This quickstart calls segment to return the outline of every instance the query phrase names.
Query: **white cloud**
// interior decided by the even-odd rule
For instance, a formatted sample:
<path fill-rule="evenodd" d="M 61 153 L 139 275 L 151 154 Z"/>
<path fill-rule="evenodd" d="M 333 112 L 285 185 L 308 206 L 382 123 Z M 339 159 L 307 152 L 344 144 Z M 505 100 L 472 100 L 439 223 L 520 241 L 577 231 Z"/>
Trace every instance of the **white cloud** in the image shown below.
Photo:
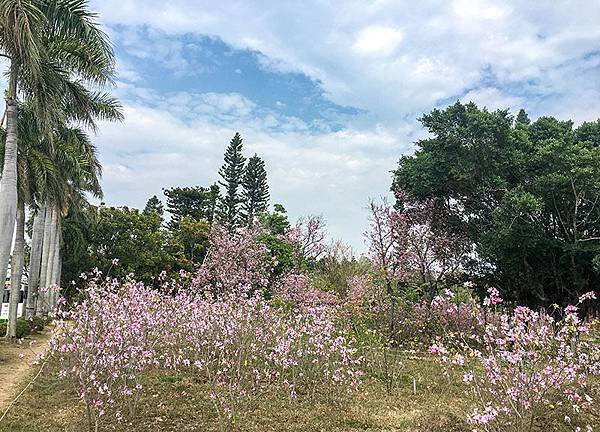
<path fill-rule="evenodd" d="M 138 105 L 129 105 L 125 107 L 126 121 L 121 124 L 103 124 L 97 140 L 104 169 L 103 185 L 107 192 L 106 201 L 108 205 L 126 205 L 142 207 L 151 195 L 161 195 L 161 188 L 177 185 L 208 185 L 218 180 L 217 172 L 221 164 L 225 148 L 236 130 L 243 130 L 244 150 L 247 156 L 257 153 L 264 158 L 268 169 L 272 201 L 284 203 L 293 219 L 308 214 L 323 214 L 327 220 L 332 237 L 343 238 L 359 248 L 362 243 L 362 231 L 366 225 L 367 215 L 364 209 L 369 197 L 385 194 L 390 183 L 389 169 L 394 166 L 397 156 L 412 129 L 408 127 L 402 130 L 393 131 L 380 128 L 370 132 L 350 129 L 313 136 L 299 132 L 281 133 L 265 132 L 260 118 L 227 126 L 215 125 L 211 118 L 199 116 L 194 122 L 186 123 L 162 108 L 150 108 Z"/>
<path fill-rule="evenodd" d="M 401 43 L 403 39 L 403 34 L 401 30 L 397 28 L 381 26 L 369 26 L 360 31 L 357 36 L 353 45 L 354 50 L 361 54 L 377 55 L 382 56 L 387 56 L 393 53 Z"/>
<path fill-rule="evenodd" d="M 600 36 L 597 19 L 600 14 L 600 2 L 573 0 L 548 5 L 521 1 L 498 2 L 476 0 L 402 2 L 382 1 L 358 4 L 352 0 L 332 3 L 307 0 L 300 8 L 296 3 L 277 2 L 258 12 L 255 3 L 242 1 L 214 2 L 197 2 L 189 0 L 96 0 L 94 5 L 108 24 L 143 25 L 172 34 L 188 32 L 216 36 L 234 47 L 259 50 L 263 55 L 263 63 L 274 69 L 300 71 L 321 82 L 327 95 L 337 104 L 357 106 L 372 114 L 372 118 L 390 124 L 408 115 L 415 117 L 428 110 L 438 101 L 461 95 L 468 89 L 476 88 L 485 74 L 490 73 L 504 86 L 527 80 L 545 81 L 549 71 L 597 49 Z M 179 65 L 175 47 L 165 50 L 167 60 Z M 580 97 L 577 84 L 572 82 L 570 98 L 575 101 Z M 532 102 L 532 108 L 545 109 L 552 106 L 550 102 L 539 107 Z M 600 99 L 590 116 L 597 116 L 600 106 Z M 376 61 L 364 58 L 367 53 L 378 56 Z M 154 55 L 151 47 L 142 51 Z M 556 83 L 547 81 L 549 87 Z"/>
<path fill-rule="evenodd" d="M 485 107 L 491 110 L 510 108 L 512 112 L 517 112 L 522 107 L 524 102 L 523 98 L 503 94 L 498 88 L 486 87 L 472 90 L 468 92 L 462 97 L 459 99 L 464 103 L 473 102 L 480 107 Z"/>

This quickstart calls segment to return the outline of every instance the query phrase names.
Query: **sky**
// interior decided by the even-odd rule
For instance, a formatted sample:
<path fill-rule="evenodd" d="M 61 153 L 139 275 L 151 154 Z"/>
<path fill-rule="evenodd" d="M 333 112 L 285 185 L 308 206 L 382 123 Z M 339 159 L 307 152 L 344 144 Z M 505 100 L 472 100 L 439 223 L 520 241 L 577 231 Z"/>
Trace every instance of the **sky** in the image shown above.
<path fill-rule="evenodd" d="M 360 252 L 364 250 L 363 233 L 368 227 L 367 202 L 389 194 L 392 172 L 401 156 L 413 153 L 415 142 L 426 135 L 417 118 L 437 107 L 442 108 L 456 101 L 474 102 L 489 109 L 526 109 L 532 119 L 545 114 L 580 122 L 600 119 L 600 2 L 587 0 L 558 2 L 463 0 L 433 1 L 289 1 L 93 0 L 89 3 L 113 41 L 117 57 L 118 76 L 112 92 L 122 100 L 126 119 L 121 124 L 102 124 L 96 139 L 104 169 L 103 184 L 106 204 L 142 207 L 151 195 L 162 197 L 162 187 L 208 185 L 217 181 L 224 150 L 236 130 L 243 135 L 245 156 L 259 155 L 266 161 L 272 203 L 282 203 L 292 219 L 311 214 L 324 216 L 330 238 L 344 240 Z"/>

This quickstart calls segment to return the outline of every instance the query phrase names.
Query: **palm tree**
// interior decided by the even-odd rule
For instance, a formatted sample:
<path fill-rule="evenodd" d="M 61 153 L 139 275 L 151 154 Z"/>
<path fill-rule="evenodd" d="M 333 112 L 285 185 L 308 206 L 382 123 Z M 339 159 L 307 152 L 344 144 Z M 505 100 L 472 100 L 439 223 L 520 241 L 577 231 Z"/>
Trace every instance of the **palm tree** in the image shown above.
<path fill-rule="evenodd" d="M 94 95 L 85 89 L 85 84 L 105 84 L 114 76 L 114 55 L 106 34 L 100 30 L 95 20 L 95 15 L 88 10 L 86 0 L 0 0 L 0 55 L 9 59 L 8 76 L 9 85 L 6 95 L 6 139 L 4 161 L 0 183 L 0 275 L 6 273 L 14 229 L 17 206 L 17 115 L 17 101 L 19 96 L 32 102 L 36 118 L 46 135 L 50 138 L 60 110 L 52 109 L 70 100 L 75 108 L 71 116 L 84 123 L 100 114 L 94 105 L 86 107 L 79 103 L 78 96 L 83 94 Z M 103 98 L 101 94 L 97 97 L 88 100 Z"/>
<path fill-rule="evenodd" d="M 101 170 L 95 149 L 87 134 L 80 129 L 63 123 L 56 125 L 50 141 L 40 128 L 30 104 L 20 104 L 18 112 L 18 131 L 21 143 L 18 158 L 18 195 L 21 202 L 26 202 L 36 214 L 34 218 L 29 276 L 29 291 L 27 297 L 27 317 L 32 316 L 36 310 L 39 286 L 51 289 L 40 294 L 39 313 L 46 314 L 54 308 L 57 299 L 55 286 L 59 284 L 61 271 L 60 247 L 62 235 L 60 227 L 60 221 L 67 208 L 74 203 L 78 204 L 85 199 L 80 196 L 84 193 L 90 193 L 96 196 L 102 195 L 99 180 Z M 100 111 L 102 118 L 121 119 L 122 115 L 116 101 L 103 97 L 88 96 L 80 98 L 83 106 L 93 106 L 95 111 Z M 20 285 L 20 273 L 13 273 L 11 299 L 17 299 Z M 22 252 L 17 241 L 13 253 L 13 261 L 12 270 L 24 268 L 22 264 L 17 264 Z M 68 99 L 61 110 L 55 113 L 55 118 L 70 119 L 70 113 L 65 112 L 74 104 Z M 9 322 L 16 323 L 16 307 L 10 308 Z M 17 224 L 17 239 L 24 236 L 24 225 Z M 4 151 L 4 140 L 0 140 L 0 156 Z M 94 118 L 90 115 L 87 123 L 94 127 Z M 15 337 L 14 333 L 9 330 L 6 337 Z M 0 129 L 4 138 L 5 133 Z"/>

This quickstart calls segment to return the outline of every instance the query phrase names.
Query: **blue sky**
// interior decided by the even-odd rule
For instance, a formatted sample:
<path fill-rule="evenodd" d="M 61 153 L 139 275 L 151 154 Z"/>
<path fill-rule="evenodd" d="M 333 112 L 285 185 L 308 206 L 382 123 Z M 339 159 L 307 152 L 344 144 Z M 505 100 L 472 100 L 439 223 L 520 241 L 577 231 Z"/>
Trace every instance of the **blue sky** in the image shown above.
<path fill-rule="evenodd" d="M 398 157 L 413 152 L 413 143 L 425 134 L 416 119 L 423 113 L 458 100 L 473 101 L 489 108 L 527 109 L 531 116 L 552 115 L 579 123 L 600 118 L 600 2 L 562 1 L 548 5 L 541 2 L 468 0 L 404 2 L 400 1 L 278 2 L 268 1 L 116 0 L 94 0 L 90 1 L 115 44 L 119 75 L 114 91 L 124 103 L 126 119 L 122 124 L 102 124 L 97 140 L 105 170 L 103 183 L 108 205 L 143 206 L 148 197 L 172 185 L 207 185 L 215 181 L 225 147 L 236 130 L 245 138 L 246 155 L 257 153 L 265 159 L 269 172 L 272 201 L 285 204 L 293 218 L 309 214 L 322 214 L 327 221 L 330 237 L 343 239 L 363 251 L 362 233 L 368 225 L 365 208 L 369 199 L 386 195 Z"/>

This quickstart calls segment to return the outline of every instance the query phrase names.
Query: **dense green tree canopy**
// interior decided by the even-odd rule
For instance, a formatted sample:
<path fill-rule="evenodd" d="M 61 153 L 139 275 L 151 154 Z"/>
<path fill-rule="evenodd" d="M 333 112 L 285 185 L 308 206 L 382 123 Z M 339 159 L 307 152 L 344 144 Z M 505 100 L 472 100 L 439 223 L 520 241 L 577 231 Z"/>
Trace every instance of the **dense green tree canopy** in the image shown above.
<path fill-rule="evenodd" d="M 209 187 L 202 187 L 198 186 L 188 187 L 174 187 L 162 190 L 167 198 L 167 211 L 172 216 L 169 225 L 172 227 L 176 226 L 181 219 L 185 217 L 190 217 L 196 220 L 205 220 L 212 224 L 219 195 L 219 190 L 218 185 L 214 184 Z"/>
<path fill-rule="evenodd" d="M 578 294 L 597 286 L 600 279 L 600 215 L 600 149 L 599 145 L 600 123 L 586 123 L 574 130 L 572 121 L 560 121 L 551 117 L 542 117 L 531 124 L 525 111 L 520 112 L 515 122 L 507 110 L 491 112 L 471 104 L 457 103 L 444 110 L 434 110 L 420 119 L 431 136 L 418 142 L 415 155 L 402 157 L 394 177 L 392 190 L 396 192 L 403 190 L 413 199 L 419 201 L 431 199 L 436 203 L 436 229 L 466 235 L 474 243 L 476 254 L 468 271 L 484 283 L 497 285 L 514 298 L 529 303 L 564 303 L 575 298 Z"/>

